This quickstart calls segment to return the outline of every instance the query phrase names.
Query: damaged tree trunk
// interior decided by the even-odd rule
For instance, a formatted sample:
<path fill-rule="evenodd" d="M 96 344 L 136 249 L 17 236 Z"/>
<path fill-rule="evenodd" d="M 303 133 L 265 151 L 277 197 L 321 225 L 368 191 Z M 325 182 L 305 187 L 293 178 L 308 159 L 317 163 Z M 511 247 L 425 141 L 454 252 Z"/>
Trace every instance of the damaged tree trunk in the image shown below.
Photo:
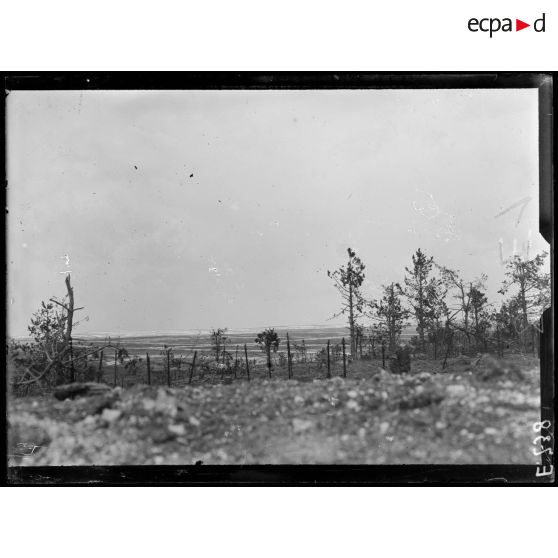
<path fill-rule="evenodd" d="M 71 284 L 71 276 L 68 272 L 65 278 L 65 283 L 67 291 L 68 300 L 68 304 L 65 304 L 53 298 L 49 300 L 62 307 L 66 313 L 66 329 L 64 333 L 62 352 L 69 352 L 69 364 L 67 365 L 70 369 L 70 383 L 75 382 L 75 371 L 73 355 L 73 349 L 72 336 L 74 312 L 84 308 L 75 308 L 74 301 L 74 290 Z"/>

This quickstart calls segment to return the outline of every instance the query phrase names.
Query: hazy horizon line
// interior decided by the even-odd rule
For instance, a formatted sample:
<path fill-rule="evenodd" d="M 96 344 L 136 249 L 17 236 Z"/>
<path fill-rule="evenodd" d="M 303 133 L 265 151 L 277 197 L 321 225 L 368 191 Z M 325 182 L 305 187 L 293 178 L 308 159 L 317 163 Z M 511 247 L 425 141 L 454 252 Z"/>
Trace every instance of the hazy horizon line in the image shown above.
<path fill-rule="evenodd" d="M 100 338 L 113 337 L 124 337 L 167 336 L 195 335 L 210 334 L 214 328 L 185 328 L 180 330 L 133 330 L 111 331 L 81 331 L 73 338 L 86 337 L 96 337 Z M 257 326 L 238 328 L 226 328 L 226 333 L 231 334 L 250 333 L 271 327 L 276 330 L 284 330 L 286 329 L 299 330 L 310 328 L 329 329 L 338 329 L 343 328 L 349 330 L 348 324 L 315 324 L 299 324 L 268 326 Z M 9 335 L 8 333 L 7 338 L 18 339 L 31 339 L 32 337 L 28 335 Z M 403 329 L 406 330 L 413 328 L 413 324 Z"/>

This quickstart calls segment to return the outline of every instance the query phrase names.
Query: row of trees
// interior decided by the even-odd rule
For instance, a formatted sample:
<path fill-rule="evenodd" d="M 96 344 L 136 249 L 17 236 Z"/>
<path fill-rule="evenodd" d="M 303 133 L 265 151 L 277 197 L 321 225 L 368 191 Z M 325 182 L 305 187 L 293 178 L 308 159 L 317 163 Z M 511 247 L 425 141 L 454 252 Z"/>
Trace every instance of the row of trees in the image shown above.
<path fill-rule="evenodd" d="M 216 362 L 230 367 L 234 359 L 234 363 L 238 361 L 238 354 L 233 355 L 233 352 L 227 350 L 227 346 L 231 343 L 227 335 L 227 328 L 212 329 L 211 335 L 212 351 L 215 357 Z M 272 363 L 272 353 L 277 353 L 280 343 L 280 339 L 274 328 L 268 328 L 258 333 L 254 341 L 258 346 L 267 356 L 267 366 L 271 371 Z"/>
<path fill-rule="evenodd" d="M 496 350 L 501 356 L 505 346 L 525 352 L 538 349 L 538 320 L 543 310 L 550 305 L 550 275 L 544 271 L 546 252 L 527 260 L 515 255 L 505 263 L 505 276 L 499 291 L 503 298 L 499 304 L 489 302 L 486 292 L 486 275 L 465 281 L 459 272 L 440 265 L 420 249 L 416 251 L 401 283 L 395 282 L 383 286 L 381 295 L 376 299 L 367 299 L 362 292 L 365 275 L 365 264 L 349 247 L 347 264 L 328 274 L 343 299 L 339 314 L 347 315 L 350 341 L 349 353 L 353 359 L 363 355 L 363 346 L 368 354 L 374 355 L 380 346 L 383 350 L 394 351 L 400 339 L 402 331 L 412 323 L 416 326 L 417 337 L 413 341 L 417 351 L 447 358 L 452 352 L 470 353 Z M 16 373 L 16 385 L 24 388 L 38 382 L 57 383 L 74 380 L 77 373 L 82 372 L 98 357 L 102 365 L 102 350 L 110 348 L 115 351 L 115 358 L 134 367 L 137 363 L 123 348 L 109 339 L 101 347 L 73 342 L 74 313 L 82 308 L 75 308 L 73 288 L 69 273 L 65 279 L 67 294 L 63 299 L 52 298 L 33 315 L 29 329 L 33 341 L 29 343 L 12 341 L 9 346 L 9 364 Z M 216 362 L 229 367 L 234 355 L 228 349 L 227 329 L 216 329 L 210 334 Z M 271 328 L 258 333 L 254 341 L 267 356 L 267 364 L 271 371 L 273 353 L 278 353 L 280 340 L 276 331 Z M 298 361 L 306 362 L 306 348 L 304 344 L 290 344 L 287 336 L 288 354 L 299 355 Z M 175 357 L 165 346 L 167 361 Z"/>
<path fill-rule="evenodd" d="M 355 359 L 362 355 L 363 342 L 369 346 L 369 352 L 374 354 L 379 344 L 394 352 L 403 330 L 413 323 L 416 327 L 417 336 L 413 341 L 418 351 L 432 354 L 437 359 L 443 352 L 446 357 L 457 350 L 462 353 L 483 352 L 496 349 L 500 356 L 505 347 L 512 347 L 524 352 L 538 349 L 538 320 L 543 310 L 550 305 L 550 275 L 544 271 L 546 252 L 531 259 L 523 259 L 517 255 L 505 262 L 505 277 L 499 292 L 505 298 L 498 304 L 489 302 L 486 292 L 486 274 L 466 281 L 458 271 L 440 265 L 419 248 L 412 257 L 412 265 L 406 268 L 403 283 L 394 282 L 382 286 L 382 295 L 376 299 L 367 299 L 362 291 L 365 275 L 365 265 L 350 247 L 347 264 L 327 273 L 342 297 L 340 313 L 348 317 L 351 353 Z"/>

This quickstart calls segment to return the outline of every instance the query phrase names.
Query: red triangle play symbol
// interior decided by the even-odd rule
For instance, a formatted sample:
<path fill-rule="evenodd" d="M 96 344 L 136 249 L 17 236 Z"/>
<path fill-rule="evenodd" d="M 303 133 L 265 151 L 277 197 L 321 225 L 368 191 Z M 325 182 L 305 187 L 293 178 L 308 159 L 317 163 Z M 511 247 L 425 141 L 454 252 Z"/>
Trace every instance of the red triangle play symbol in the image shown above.
<path fill-rule="evenodd" d="M 519 31 L 526 28 L 530 26 L 531 25 L 522 21 L 523 20 L 516 19 L 516 31 Z"/>

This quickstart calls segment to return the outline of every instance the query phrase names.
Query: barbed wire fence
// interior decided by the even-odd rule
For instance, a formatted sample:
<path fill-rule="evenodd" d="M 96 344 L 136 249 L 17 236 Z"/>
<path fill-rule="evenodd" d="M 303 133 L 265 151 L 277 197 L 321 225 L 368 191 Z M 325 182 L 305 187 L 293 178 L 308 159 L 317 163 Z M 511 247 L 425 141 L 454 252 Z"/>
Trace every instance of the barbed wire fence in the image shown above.
<path fill-rule="evenodd" d="M 73 357 L 67 362 L 61 363 L 62 367 L 72 366 L 71 381 L 104 383 L 113 387 L 129 388 L 138 385 L 149 385 L 175 387 L 227 383 L 268 379 L 268 369 L 265 356 L 259 348 L 251 347 L 246 343 L 237 343 L 229 350 L 225 349 L 220 363 L 211 350 L 191 348 L 185 350 L 184 346 L 163 345 L 159 350 L 126 349 L 121 340 L 104 344 L 95 349 L 95 344 L 84 340 L 73 339 Z M 349 345 L 344 337 L 340 338 L 326 339 L 308 344 L 305 339 L 297 339 L 286 333 L 286 349 L 273 352 L 271 378 L 277 380 L 288 380 L 309 381 L 337 376 L 347 377 L 351 373 L 350 366 L 354 361 L 369 361 L 373 368 L 388 368 L 391 355 L 383 344 L 370 343 L 356 355 L 351 355 L 347 350 Z M 497 353 L 502 358 L 505 351 L 512 352 L 520 349 L 511 342 L 504 343 L 495 331 L 493 335 L 487 336 L 484 351 Z M 56 379 L 49 378 L 44 382 L 30 387 L 15 395 L 30 395 L 51 392 L 57 385 Z M 456 332 L 450 351 L 446 351 L 450 358 L 462 355 L 466 339 L 462 333 Z M 413 352 L 413 357 L 440 360 L 442 356 L 429 348 L 429 354 L 421 354 L 419 349 Z M 78 360 L 75 355 L 88 353 L 87 359 Z M 411 336 L 405 335 L 401 338 L 407 343 L 413 340 Z"/>

